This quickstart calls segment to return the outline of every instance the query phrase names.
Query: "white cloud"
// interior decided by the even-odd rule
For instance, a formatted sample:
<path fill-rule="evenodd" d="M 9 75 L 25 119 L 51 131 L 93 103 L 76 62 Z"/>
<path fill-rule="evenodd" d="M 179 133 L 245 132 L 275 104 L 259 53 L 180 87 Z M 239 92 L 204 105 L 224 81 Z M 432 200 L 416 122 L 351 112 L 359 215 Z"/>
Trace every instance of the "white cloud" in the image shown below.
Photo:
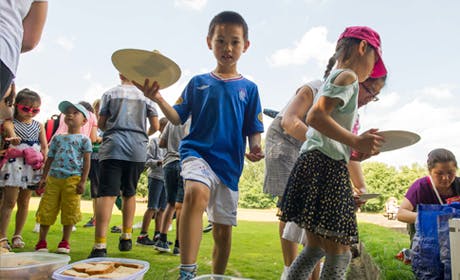
<path fill-rule="evenodd" d="M 182 7 L 189 8 L 195 10 L 201 10 L 206 6 L 207 2 L 207 0 L 175 0 L 173 4 L 177 7 Z"/>
<path fill-rule="evenodd" d="M 458 102 L 451 91 L 452 87 L 442 86 L 431 87 L 415 90 L 411 92 L 401 94 L 394 92 L 384 95 L 378 103 L 371 104 L 360 113 L 361 128 L 359 132 L 363 132 L 370 128 L 378 128 L 381 130 L 407 130 L 415 132 L 421 136 L 421 140 L 412 146 L 398 150 L 387 152 L 370 159 L 370 161 L 380 161 L 394 166 L 409 165 L 413 163 L 425 164 L 428 152 L 435 148 L 443 147 L 451 150 L 455 154 L 460 155 L 460 143 L 451 140 L 456 139 L 460 139 L 460 130 L 454 128 L 460 127 L 460 122 L 458 119 Z M 408 96 L 403 100 L 409 100 L 402 104 L 403 96 Z"/>
<path fill-rule="evenodd" d="M 306 63 L 310 60 L 316 60 L 317 64 L 322 66 L 326 64 L 329 58 L 333 55 L 335 47 L 335 42 L 329 42 L 327 39 L 327 35 L 328 31 L 326 27 L 322 26 L 317 27 L 313 27 L 303 35 L 300 41 L 294 42 L 294 46 L 290 48 L 286 48 L 275 51 L 268 59 L 269 64 L 273 66 L 302 65 Z"/>
<path fill-rule="evenodd" d="M 75 43 L 76 38 L 74 37 L 69 38 L 64 36 L 61 36 L 56 39 L 56 43 L 60 46 L 67 51 L 69 51 L 73 50 L 75 46 L 74 41 Z"/>

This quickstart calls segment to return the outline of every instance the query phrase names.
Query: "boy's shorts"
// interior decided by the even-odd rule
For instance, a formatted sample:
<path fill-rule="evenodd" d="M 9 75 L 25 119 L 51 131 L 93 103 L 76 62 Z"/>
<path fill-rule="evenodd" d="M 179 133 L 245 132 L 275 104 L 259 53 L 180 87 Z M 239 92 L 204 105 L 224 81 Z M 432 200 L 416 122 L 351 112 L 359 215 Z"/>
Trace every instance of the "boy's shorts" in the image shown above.
<path fill-rule="evenodd" d="M 163 167 L 164 176 L 165 180 L 165 186 L 167 199 L 167 203 L 174 206 L 176 202 L 181 203 L 183 202 L 184 194 L 183 178 L 181 176 L 181 168 L 180 161 L 176 161 L 169 163 Z"/>
<path fill-rule="evenodd" d="M 91 159 L 91 162 L 90 169 L 88 177 L 90 181 L 91 198 L 93 199 L 97 198 L 98 189 L 100 184 L 100 175 L 99 177 L 100 171 L 99 164 L 99 160 L 95 159 Z"/>
<path fill-rule="evenodd" d="M 187 180 L 200 182 L 206 185 L 210 190 L 210 196 L 207 208 L 208 220 L 213 223 L 236 226 L 237 222 L 238 193 L 237 191 L 233 191 L 225 185 L 224 185 L 211 168 L 206 161 L 201 158 L 189 157 L 182 162 L 182 172 L 181 174 L 185 181 Z"/>
<path fill-rule="evenodd" d="M 121 192 L 123 197 L 130 197 L 135 195 L 139 178 L 144 169 L 145 163 L 111 159 L 99 161 L 100 169 L 100 183 L 98 191 L 98 197 L 114 196 L 118 196 Z"/>
<path fill-rule="evenodd" d="M 161 210 L 165 210 L 166 206 L 166 194 L 165 190 L 164 183 L 163 181 L 155 178 L 149 177 L 148 178 L 148 201 L 147 208 L 150 209 Z"/>
<path fill-rule="evenodd" d="M 76 190 L 81 178 L 80 176 L 73 176 L 65 178 L 59 178 L 48 176 L 46 183 L 45 191 L 40 201 L 39 207 L 37 211 L 36 218 L 37 223 L 45 225 L 53 225 L 55 222 L 59 211 L 61 211 L 61 225 L 74 225 L 81 221 L 80 202 L 81 195 L 77 194 Z"/>

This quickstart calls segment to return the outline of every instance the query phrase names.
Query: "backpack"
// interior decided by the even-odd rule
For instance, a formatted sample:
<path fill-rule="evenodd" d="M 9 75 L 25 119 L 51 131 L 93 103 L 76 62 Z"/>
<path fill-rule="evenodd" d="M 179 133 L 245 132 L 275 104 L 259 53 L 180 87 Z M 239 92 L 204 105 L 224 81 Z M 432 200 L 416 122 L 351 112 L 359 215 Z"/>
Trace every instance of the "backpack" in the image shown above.
<path fill-rule="evenodd" d="M 55 133 L 59 125 L 61 114 L 54 114 L 47 120 L 46 121 L 44 125 L 45 127 L 46 138 L 48 143 L 52 140 L 51 139 Z"/>

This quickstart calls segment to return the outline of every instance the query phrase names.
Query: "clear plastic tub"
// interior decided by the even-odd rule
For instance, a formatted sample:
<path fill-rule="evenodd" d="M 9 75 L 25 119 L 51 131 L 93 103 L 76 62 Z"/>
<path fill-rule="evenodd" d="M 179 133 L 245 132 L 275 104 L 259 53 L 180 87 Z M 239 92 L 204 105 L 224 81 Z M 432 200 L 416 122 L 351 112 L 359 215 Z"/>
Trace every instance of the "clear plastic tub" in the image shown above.
<path fill-rule="evenodd" d="M 37 252 L 23 252 L 21 253 L 4 254 L 0 255 L 0 280 L 9 280 L 13 279 L 18 280 L 48 280 L 55 270 L 69 263 L 70 259 L 69 255 L 63 255 L 51 253 Z"/>
<path fill-rule="evenodd" d="M 87 259 L 76 262 L 62 267 L 55 271 L 52 275 L 52 279 L 57 280 L 72 280 L 89 279 L 87 278 L 83 278 L 64 275 L 61 273 L 72 268 L 73 265 L 78 263 L 101 262 L 113 262 L 130 263 L 143 265 L 143 268 L 136 273 L 125 277 L 115 278 L 118 280 L 142 280 L 145 273 L 149 270 L 149 266 L 150 266 L 148 262 L 134 259 L 120 258 L 90 258 L 92 259 Z M 90 278 L 93 279 L 108 280 L 105 278 Z"/>
<path fill-rule="evenodd" d="M 252 280 L 248 278 L 242 278 L 231 276 L 222 275 L 212 274 L 206 274 L 208 275 L 203 275 L 195 277 L 194 280 Z"/>

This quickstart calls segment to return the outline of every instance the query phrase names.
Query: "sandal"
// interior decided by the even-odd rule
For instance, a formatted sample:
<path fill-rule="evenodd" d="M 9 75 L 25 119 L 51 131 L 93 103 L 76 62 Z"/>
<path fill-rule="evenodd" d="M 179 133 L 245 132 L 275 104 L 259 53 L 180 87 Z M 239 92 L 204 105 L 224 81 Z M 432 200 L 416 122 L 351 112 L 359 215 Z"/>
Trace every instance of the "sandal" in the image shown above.
<path fill-rule="evenodd" d="M 17 248 L 24 248 L 25 246 L 25 241 L 24 243 L 23 239 L 21 235 L 14 235 L 12 238 L 12 248 L 16 249 Z"/>
<path fill-rule="evenodd" d="M 10 246 L 7 238 L 5 237 L 6 238 L 1 238 L 0 241 L 0 248 L 8 251 L 9 253 L 11 250 L 11 246 Z M 2 253 L 3 251 L 4 250 L 0 250 Z"/>

